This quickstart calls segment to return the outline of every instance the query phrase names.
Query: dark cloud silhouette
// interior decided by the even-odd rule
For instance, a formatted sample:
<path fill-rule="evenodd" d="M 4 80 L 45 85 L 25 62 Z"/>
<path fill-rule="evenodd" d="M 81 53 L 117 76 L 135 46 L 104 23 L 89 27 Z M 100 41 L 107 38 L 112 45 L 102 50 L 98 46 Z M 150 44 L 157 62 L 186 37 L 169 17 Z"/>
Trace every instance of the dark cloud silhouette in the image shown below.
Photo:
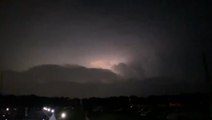
<path fill-rule="evenodd" d="M 98 97 L 119 96 L 124 95 L 128 96 L 133 95 L 141 96 L 157 94 L 175 94 L 182 93 L 201 92 L 205 92 L 204 81 L 196 81 L 191 84 L 186 81 L 179 80 L 175 80 L 170 78 L 163 77 L 144 79 L 141 80 L 137 79 L 124 79 L 108 70 L 98 69 L 92 69 L 74 65 L 65 66 L 51 65 L 40 65 L 42 66 L 37 66 L 30 69 L 26 71 L 19 72 L 13 71 L 5 71 L 4 76 L 2 90 L 4 94 L 14 94 L 19 95 L 28 94 L 32 94 L 44 96 L 57 96 L 80 97 Z"/>
<path fill-rule="evenodd" d="M 88 68 L 82 67 L 84 66 L 72 65 L 67 65 L 63 66 L 55 65 L 39 65 L 41 66 L 36 66 L 31 68 L 28 70 L 20 72 L 11 72 L 12 74 L 11 76 L 15 78 L 17 81 L 20 80 L 43 82 L 56 81 L 60 82 L 61 81 L 66 81 L 80 83 L 92 82 L 96 83 L 100 82 L 101 83 L 107 83 L 115 81 L 120 79 L 120 77 L 114 73 L 110 71 L 105 69 Z"/>
<path fill-rule="evenodd" d="M 143 69 L 142 69 L 141 65 L 135 65 L 137 66 L 130 64 L 120 63 L 118 64 L 113 66 L 114 71 L 115 71 L 126 79 L 141 79 L 145 78 L 145 74 Z"/>

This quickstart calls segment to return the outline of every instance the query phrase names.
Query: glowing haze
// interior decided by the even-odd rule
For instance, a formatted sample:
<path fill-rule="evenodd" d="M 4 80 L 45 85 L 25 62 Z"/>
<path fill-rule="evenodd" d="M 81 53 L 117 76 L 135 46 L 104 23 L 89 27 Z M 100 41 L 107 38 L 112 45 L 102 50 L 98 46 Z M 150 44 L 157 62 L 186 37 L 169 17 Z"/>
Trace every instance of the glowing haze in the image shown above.
<path fill-rule="evenodd" d="M 48 83 L 56 82 L 53 86 L 60 84 L 66 86 L 63 90 L 71 88 L 65 83 L 70 83 L 73 89 L 68 91 L 74 91 L 84 88 L 82 83 L 89 83 L 81 96 L 86 95 L 86 90 L 95 86 L 93 90 L 95 94 L 100 85 L 90 85 L 102 81 L 104 85 L 102 92 L 106 95 L 107 91 L 113 92 L 117 90 L 117 94 L 122 93 L 122 87 L 114 87 L 117 86 L 125 86 L 123 91 L 127 96 L 129 91 L 137 94 L 140 89 L 139 85 L 142 85 L 142 91 L 148 90 L 152 90 L 154 85 L 162 85 L 173 84 L 180 83 L 179 86 L 189 83 L 190 86 L 197 85 L 205 80 L 202 59 L 202 53 L 204 50 L 207 57 L 208 64 L 211 65 L 212 58 L 211 41 L 208 36 L 211 36 L 209 21 L 207 18 L 210 14 L 207 6 L 210 4 L 203 0 L 174 0 L 161 1 L 151 0 L 49 0 L 0 0 L 0 71 L 11 70 L 15 70 L 8 73 L 10 85 L 8 81 L 8 91 L 13 90 L 17 93 L 21 87 L 26 85 L 23 81 L 28 82 L 29 86 L 33 84 Z M 114 83 L 112 91 L 108 90 L 109 88 L 105 83 Z M 129 80 L 132 86 L 128 86 L 128 83 L 117 83 L 115 82 Z M 152 78 L 164 78 L 161 83 Z M 29 88 L 25 90 L 32 92 L 37 90 Z M 17 88 L 11 83 L 16 83 L 20 86 Z M 159 91 L 165 87 L 160 86 Z M 74 83 L 77 83 L 75 90 Z M 135 83 L 131 81 L 132 79 L 136 81 Z M 132 90 L 133 86 L 137 89 Z M 181 91 L 185 88 L 179 88 Z M 46 85 L 42 84 L 41 88 Z M 138 84 L 137 82 L 143 82 Z"/>
<path fill-rule="evenodd" d="M 112 71 L 116 73 L 119 73 L 113 68 L 116 64 L 117 65 L 121 63 L 127 63 L 127 60 L 123 58 L 119 58 L 111 57 L 113 58 L 109 57 L 102 57 L 104 58 L 99 58 L 95 60 L 89 62 L 91 63 L 88 65 L 88 67 L 93 68 L 107 69 Z"/>

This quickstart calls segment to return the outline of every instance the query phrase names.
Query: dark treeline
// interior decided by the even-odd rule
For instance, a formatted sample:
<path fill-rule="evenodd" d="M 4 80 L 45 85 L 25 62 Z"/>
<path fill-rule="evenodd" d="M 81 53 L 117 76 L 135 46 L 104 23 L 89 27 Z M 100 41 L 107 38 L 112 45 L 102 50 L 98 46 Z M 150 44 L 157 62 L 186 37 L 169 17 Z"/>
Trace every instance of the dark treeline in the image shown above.
<path fill-rule="evenodd" d="M 75 103 L 77 101 L 77 102 L 80 100 L 78 99 L 70 99 L 66 97 L 42 97 L 34 95 L 25 95 L 21 96 L 9 95 L 1 95 L 0 98 L 0 105 L 3 106 L 9 106 L 26 107 L 43 107 L 43 105 L 48 105 L 55 106 L 53 105 L 60 106 L 66 106 L 74 103 L 74 104 L 78 104 L 80 103 Z"/>
<path fill-rule="evenodd" d="M 127 96 L 111 97 L 103 98 L 99 98 L 95 97 L 79 99 L 79 98 L 58 97 L 42 97 L 34 95 L 14 96 L 16 95 L 0 95 L 0 105 L 3 106 L 17 106 L 38 107 L 42 107 L 43 105 L 58 106 L 80 106 L 82 103 L 85 108 L 88 108 L 94 106 L 100 105 L 103 106 L 108 106 L 115 107 L 119 106 L 120 107 L 127 106 L 131 104 L 164 104 L 179 103 L 183 105 L 192 105 L 197 106 L 201 104 L 201 106 L 208 106 L 208 96 L 204 94 L 184 94 L 180 95 L 172 95 L 152 96 L 147 97 Z"/>

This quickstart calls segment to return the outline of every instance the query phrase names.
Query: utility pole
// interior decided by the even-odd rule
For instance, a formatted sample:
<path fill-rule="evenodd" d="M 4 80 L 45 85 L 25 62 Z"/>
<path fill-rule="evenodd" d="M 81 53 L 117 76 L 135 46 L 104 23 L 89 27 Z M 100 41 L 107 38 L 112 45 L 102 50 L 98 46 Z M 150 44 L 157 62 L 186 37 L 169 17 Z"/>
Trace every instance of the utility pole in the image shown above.
<path fill-rule="evenodd" d="M 203 64 L 205 73 L 205 77 L 208 87 L 208 93 L 210 108 L 210 116 L 212 120 L 212 82 L 210 76 L 209 70 L 208 67 L 207 58 L 205 52 L 203 52 Z"/>
<path fill-rule="evenodd" d="M 4 72 L 0 71 L 0 95 L 4 94 L 3 93 L 3 73 Z"/>

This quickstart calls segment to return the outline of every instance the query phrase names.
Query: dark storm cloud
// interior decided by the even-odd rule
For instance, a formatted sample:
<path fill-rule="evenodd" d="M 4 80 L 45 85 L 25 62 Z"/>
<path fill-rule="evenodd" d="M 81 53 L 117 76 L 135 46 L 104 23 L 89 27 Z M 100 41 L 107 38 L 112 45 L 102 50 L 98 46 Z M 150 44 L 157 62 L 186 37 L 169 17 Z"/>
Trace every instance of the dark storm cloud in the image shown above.
<path fill-rule="evenodd" d="M 139 65 L 135 65 L 137 66 L 129 65 L 124 63 L 120 63 L 118 64 L 113 66 L 113 68 L 115 71 L 126 79 L 133 79 L 131 78 L 136 79 L 143 79 L 145 78 L 145 74 L 143 68 Z"/>
<path fill-rule="evenodd" d="M 12 78 L 18 81 L 18 80 L 25 81 L 33 81 L 42 82 L 61 81 L 67 81 L 81 83 L 88 83 L 86 82 L 96 83 L 100 82 L 101 83 L 108 83 L 119 80 L 120 78 L 119 76 L 112 72 L 108 70 L 92 68 L 86 68 L 81 66 L 73 65 L 67 65 L 63 66 L 55 65 L 41 65 L 29 69 L 29 70 L 21 72 L 10 72 L 15 74 L 9 74 L 8 77 Z"/>
<path fill-rule="evenodd" d="M 7 71 L 4 72 L 3 86 L 2 90 L 4 94 L 10 94 L 25 95 L 34 94 L 44 96 L 58 96 L 81 97 L 106 97 L 110 96 L 131 95 L 136 95 L 141 96 L 146 95 L 150 95 L 154 94 L 155 95 L 167 93 L 165 94 L 176 94 L 181 92 L 185 93 L 198 92 L 205 92 L 204 85 L 205 83 L 200 81 L 198 82 L 194 82 L 191 84 L 186 81 L 181 81 L 169 78 L 164 77 L 160 78 L 155 78 L 139 80 L 133 79 L 124 79 L 107 70 L 97 69 L 91 69 L 85 68 L 81 66 L 71 65 L 67 66 L 49 65 L 43 65 L 41 66 L 37 66 L 23 72 Z"/>
<path fill-rule="evenodd" d="M 21 0 L 17 1 L 13 0 L 4 0 L 0 2 L 0 59 L 0 70 L 10 69 L 17 70 L 25 70 L 31 67 L 44 64 L 77 64 L 86 67 L 80 67 L 76 69 L 71 69 L 70 73 L 77 73 L 73 75 L 67 74 L 62 70 L 58 73 L 59 78 L 67 82 L 67 78 L 73 82 L 81 81 L 76 85 L 87 84 L 82 82 L 98 82 L 99 78 L 97 74 L 102 74 L 99 76 L 110 82 L 114 80 L 118 75 L 107 71 L 95 69 L 88 69 L 90 63 L 97 60 L 117 61 L 118 63 L 114 64 L 113 68 L 118 71 L 125 80 L 129 78 L 137 79 L 143 82 L 149 80 L 146 78 L 151 78 L 163 76 L 173 79 L 179 80 L 179 83 L 189 83 L 191 84 L 205 81 L 202 59 L 202 51 L 206 51 L 207 60 L 210 67 L 211 65 L 211 43 L 209 35 L 211 34 L 209 26 L 209 4 L 205 0 L 189 1 L 168 1 L 138 0 L 81 0 L 49 0 L 45 1 L 39 0 Z M 15 73 L 14 79 L 22 79 L 31 84 L 29 81 L 35 81 L 36 78 L 49 80 L 58 78 L 56 73 L 51 77 L 52 72 L 40 72 L 44 70 L 36 67 L 22 73 Z M 81 76 L 78 75 L 78 71 L 82 69 L 86 71 Z M 36 74 L 34 77 L 30 74 L 34 69 Z M 170 82 L 166 79 L 160 84 Z M 131 86 L 126 87 L 126 89 L 131 89 Z M 58 65 L 55 69 L 59 70 Z M 29 73 L 28 77 L 25 73 Z M 15 86 L 11 85 L 11 89 Z"/>

